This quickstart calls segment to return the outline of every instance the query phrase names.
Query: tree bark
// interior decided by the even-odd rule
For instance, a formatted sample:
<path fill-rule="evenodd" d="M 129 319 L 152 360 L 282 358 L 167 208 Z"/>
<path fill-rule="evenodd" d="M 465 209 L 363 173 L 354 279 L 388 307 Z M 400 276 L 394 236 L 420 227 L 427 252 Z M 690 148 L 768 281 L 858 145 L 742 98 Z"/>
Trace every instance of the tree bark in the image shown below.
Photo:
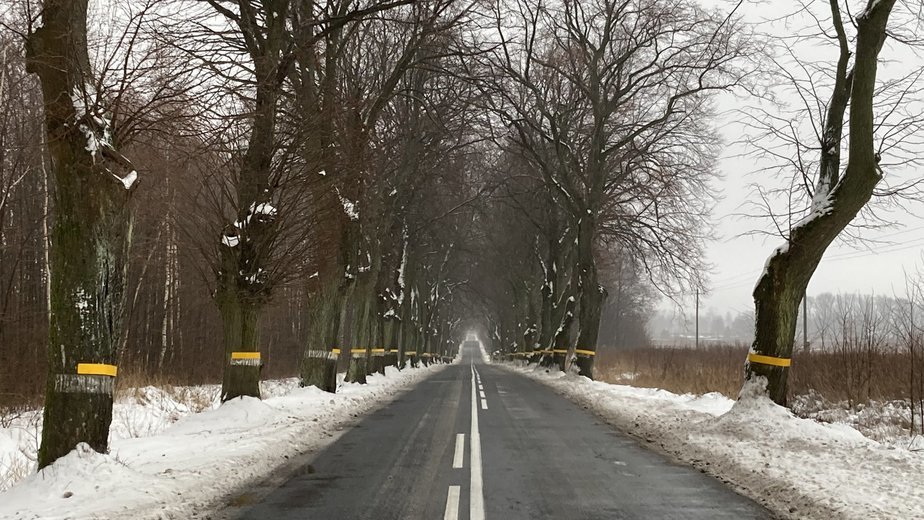
<path fill-rule="evenodd" d="M 45 123 L 55 185 L 54 220 L 50 235 L 50 307 L 48 373 L 42 440 L 38 455 L 39 469 L 47 466 L 84 441 L 97 451 L 106 452 L 111 418 L 116 356 L 121 328 L 128 248 L 131 235 L 131 213 L 128 206 L 131 182 L 123 184 L 122 177 L 128 175 L 131 164 L 115 151 L 107 118 L 96 106 L 98 101 L 87 49 L 87 0 L 49 0 L 43 3 L 42 25 L 26 39 L 27 70 L 39 75 L 45 107 Z"/>
<path fill-rule="evenodd" d="M 225 351 L 225 369 L 223 375 L 221 402 L 244 396 L 260 398 L 260 373 L 263 361 L 259 355 L 258 341 L 259 335 L 259 323 L 263 305 L 257 302 L 249 302 L 239 294 L 231 294 L 220 296 L 219 309 L 222 322 Z M 247 357 L 248 353 L 255 357 Z"/>
<path fill-rule="evenodd" d="M 580 286 L 580 293 L 578 313 L 578 330 L 577 349 L 595 352 L 597 343 L 603 300 L 603 294 L 599 285 L 594 254 L 595 224 L 591 216 L 587 215 L 581 221 L 579 227 L 578 250 L 578 275 Z M 579 374 L 593 379 L 593 356 L 583 356 L 578 358 Z"/>
<path fill-rule="evenodd" d="M 311 314 L 312 318 L 310 322 L 312 328 L 308 344 L 303 356 L 300 369 L 301 380 L 300 386 L 313 386 L 332 393 L 336 392 L 336 376 L 339 357 L 332 352 L 333 348 L 344 348 L 337 343 L 340 316 L 337 301 L 337 281 L 329 282 L 326 287 L 316 296 L 311 304 Z M 345 352 L 348 357 L 350 352 Z"/>

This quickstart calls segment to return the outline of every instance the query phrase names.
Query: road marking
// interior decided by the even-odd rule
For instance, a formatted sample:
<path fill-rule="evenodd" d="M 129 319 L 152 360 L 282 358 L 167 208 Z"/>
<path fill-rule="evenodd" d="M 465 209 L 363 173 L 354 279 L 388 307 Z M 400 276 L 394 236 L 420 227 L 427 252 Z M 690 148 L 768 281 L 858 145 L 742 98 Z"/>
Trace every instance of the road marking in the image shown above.
<path fill-rule="evenodd" d="M 481 450 L 480 436 L 478 424 L 478 412 L 477 399 L 475 387 L 475 381 L 477 373 L 472 362 L 472 400 L 472 412 L 470 442 L 470 473 L 471 477 L 470 486 L 470 520 L 484 520 L 484 498 L 483 491 Z"/>
<path fill-rule="evenodd" d="M 459 512 L 460 486 L 449 486 L 446 507 L 444 515 L 444 520 L 458 520 Z"/>
<path fill-rule="evenodd" d="M 483 390 L 479 390 L 480 397 L 483 399 L 487 397 L 486 396 Z"/>
<path fill-rule="evenodd" d="M 454 456 L 453 461 L 453 469 L 463 468 L 463 464 L 464 448 L 465 440 L 464 433 L 460 433 L 456 435 L 456 440 Z"/>
<path fill-rule="evenodd" d="M 481 401 L 481 407 L 483 410 L 487 410 L 488 408 L 487 404 L 486 399 L 482 398 Z"/>

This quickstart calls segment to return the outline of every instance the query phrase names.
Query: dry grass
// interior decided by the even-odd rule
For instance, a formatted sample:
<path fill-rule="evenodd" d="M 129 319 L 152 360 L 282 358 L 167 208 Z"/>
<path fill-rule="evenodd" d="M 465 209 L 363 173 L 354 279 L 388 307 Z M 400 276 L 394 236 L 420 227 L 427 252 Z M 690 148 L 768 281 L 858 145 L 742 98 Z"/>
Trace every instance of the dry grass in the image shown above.
<path fill-rule="evenodd" d="M 148 371 L 128 365 L 119 365 L 118 377 L 115 382 L 115 400 L 134 400 L 142 405 L 149 397 L 144 387 L 157 387 L 175 400 L 185 404 L 195 411 L 200 411 L 211 407 L 216 393 L 221 390 L 207 385 L 221 386 L 220 374 L 215 377 L 202 378 Z M 40 388 L 33 385 L 15 385 L 15 381 L 10 381 L 15 392 L 0 392 L 0 427 L 4 426 L 4 422 L 11 420 L 24 412 L 40 409 L 44 402 L 44 392 L 32 388 Z M 286 371 L 278 370 L 274 372 L 262 374 L 262 379 L 275 379 L 293 376 L 291 367 Z M 45 381 L 45 374 L 40 374 L 41 380 Z"/>
<path fill-rule="evenodd" d="M 719 392 L 731 398 L 736 398 L 743 381 L 743 366 L 748 350 L 746 346 L 711 346 L 698 349 L 684 348 L 655 348 L 620 350 L 601 350 L 596 368 L 598 379 L 613 383 L 663 389 L 676 393 L 694 393 Z M 892 350 L 817 352 L 799 352 L 794 357 L 789 383 L 790 395 L 802 395 L 813 392 L 832 402 L 846 401 L 852 405 L 872 400 L 883 401 L 909 399 L 911 355 L 907 352 Z M 924 367 L 919 353 L 917 359 L 919 370 Z"/>
<path fill-rule="evenodd" d="M 718 392 L 728 396 L 736 396 L 743 382 L 743 361 L 747 353 L 747 347 L 715 346 L 697 350 L 686 348 L 648 348 L 624 350 L 601 350 L 595 368 L 597 379 L 613 383 L 652 388 L 659 388 L 680 394 Z"/>
<path fill-rule="evenodd" d="M 145 391 L 144 387 L 155 387 L 161 390 L 174 401 L 184 404 L 194 412 L 200 412 L 211 407 L 219 389 L 205 388 L 198 386 L 191 386 L 168 376 L 147 374 L 141 371 L 128 370 L 120 373 L 116 383 L 115 396 L 116 400 L 133 400 L 139 404 L 147 404 L 151 394 Z"/>

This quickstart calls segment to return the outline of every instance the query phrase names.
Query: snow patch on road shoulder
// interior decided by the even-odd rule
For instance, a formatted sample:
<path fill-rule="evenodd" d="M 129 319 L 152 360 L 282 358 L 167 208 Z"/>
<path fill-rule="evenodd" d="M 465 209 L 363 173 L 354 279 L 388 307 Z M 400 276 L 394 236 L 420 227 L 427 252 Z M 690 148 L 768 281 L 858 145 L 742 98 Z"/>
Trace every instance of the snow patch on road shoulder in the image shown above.
<path fill-rule="evenodd" d="M 679 395 L 662 390 L 631 387 L 592 381 L 587 378 L 504 364 L 506 368 L 540 381 L 605 419 L 611 424 L 675 458 L 715 476 L 744 494 L 761 503 L 783 518 L 802 519 L 895 519 L 924 518 L 924 454 L 880 444 L 847 425 L 822 423 L 798 417 L 764 397 L 747 396 L 736 402 L 719 394 Z"/>
<path fill-rule="evenodd" d="M 293 456 L 323 448 L 335 438 L 335 426 L 385 404 L 425 378 L 443 369 L 446 364 L 400 371 L 388 366 L 385 376 L 371 374 L 366 385 L 345 384 L 334 394 L 286 383 L 277 386 L 265 401 L 249 398 L 236 399 L 222 406 L 184 416 L 154 435 L 112 439 L 109 454 L 98 454 L 84 444 L 43 471 L 27 477 L 0 495 L 0 517 L 25 520 L 78 518 L 135 519 L 187 519 L 219 508 L 223 498 L 247 485 L 264 479 Z"/>

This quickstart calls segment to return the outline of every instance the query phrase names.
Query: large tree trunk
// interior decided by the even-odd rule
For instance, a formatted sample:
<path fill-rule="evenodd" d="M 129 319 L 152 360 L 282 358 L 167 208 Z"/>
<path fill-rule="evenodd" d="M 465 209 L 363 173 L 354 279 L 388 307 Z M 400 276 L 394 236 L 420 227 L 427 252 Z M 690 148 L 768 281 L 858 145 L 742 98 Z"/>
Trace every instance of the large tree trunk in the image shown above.
<path fill-rule="evenodd" d="M 42 7 L 42 25 L 27 40 L 28 71 L 39 74 L 45 107 L 45 121 L 55 183 L 54 220 L 51 232 L 50 279 L 50 319 L 47 385 L 42 440 L 37 462 L 41 469 L 72 450 L 78 443 L 85 442 L 97 451 L 106 452 L 111 419 L 116 357 L 123 307 L 127 252 L 131 234 L 131 215 L 128 207 L 129 193 L 135 174 L 127 160 L 115 151 L 105 114 L 96 107 L 97 100 L 88 56 L 86 36 L 87 0 L 47 0 Z"/>
<path fill-rule="evenodd" d="M 598 282 L 597 271 L 594 254 L 595 223 L 590 215 L 581 219 L 579 227 L 578 248 L 578 273 L 580 292 L 578 314 L 578 325 L 579 329 L 576 349 L 581 351 L 592 352 L 596 351 L 603 300 L 603 294 Z M 593 354 L 589 355 L 579 355 L 577 363 L 580 375 L 593 379 Z"/>
<path fill-rule="evenodd" d="M 246 296 L 236 291 L 225 291 L 219 297 L 218 305 L 222 322 L 225 353 L 225 367 L 222 388 L 222 402 L 239 397 L 246 396 L 260 398 L 260 373 L 262 365 L 259 349 L 259 323 L 263 305 L 258 302 L 248 301 Z"/>
<path fill-rule="evenodd" d="M 770 258 L 753 294 L 756 308 L 756 335 L 746 366 L 746 387 L 750 393 L 765 391 L 759 385 L 755 390 L 753 384 L 766 382 L 766 393 L 775 403 L 786 404 L 786 385 L 793 347 L 798 310 L 806 288 L 826 249 L 852 220 L 869 200 L 881 176 L 876 160 L 873 137 L 873 97 L 877 74 L 878 56 L 885 39 L 887 21 L 895 0 L 872 1 L 869 8 L 857 18 L 856 56 L 853 71 L 847 72 L 850 50 L 841 24 L 838 6 L 832 2 L 832 12 L 841 47 L 841 55 L 835 78 L 835 84 L 826 120 L 820 175 L 810 214 L 793 228 L 788 243 L 776 249 Z M 843 178 L 839 179 L 841 138 L 843 134 L 844 112 L 850 106 L 849 158 Z"/>
<path fill-rule="evenodd" d="M 336 378 L 339 356 L 333 353 L 333 349 L 338 347 L 337 342 L 339 323 L 339 307 L 337 303 L 337 282 L 328 282 L 326 287 L 316 296 L 311 304 L 311 331 L 308 344 L 303 356 L 300 368 L 301 386 L 315 386 L 320 389 L 332 393 L 336 391 Z"/>

